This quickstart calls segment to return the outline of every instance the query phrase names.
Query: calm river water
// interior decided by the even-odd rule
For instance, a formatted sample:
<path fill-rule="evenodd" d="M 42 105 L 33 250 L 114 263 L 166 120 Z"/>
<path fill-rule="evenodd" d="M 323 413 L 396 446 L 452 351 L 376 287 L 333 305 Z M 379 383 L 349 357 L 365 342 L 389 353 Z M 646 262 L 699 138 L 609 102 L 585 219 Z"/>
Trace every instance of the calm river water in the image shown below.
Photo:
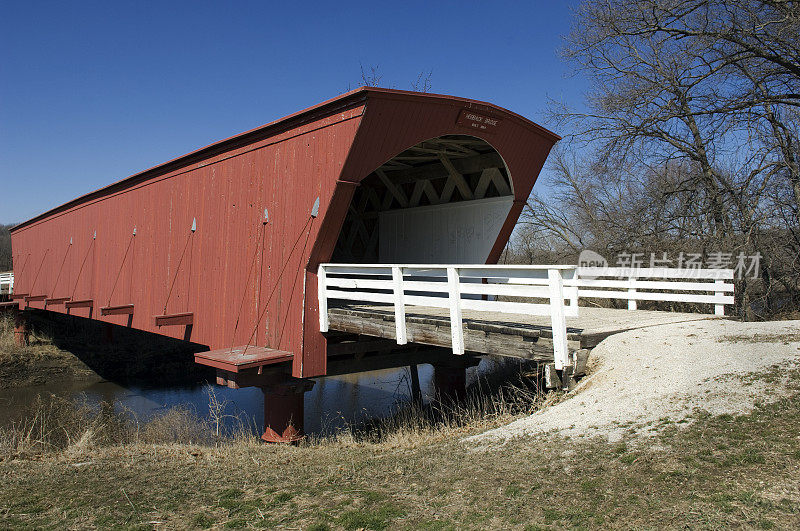
<path fill-rule="evenodd" d="M 410 401 L 410 378 L 408 369 L 403 368 L 316 379 L 315 387 L 305 394 L 305 430 L 311 434 L 330 434 L 350 424 L 389 415 L 399 406 Z M 209 388 L 207 384 L 154 388 L 148 388 L 105 381 L 93 382 L 64 381 L 47 385 L 0 390 L 0 427 L 24 417 L 37 395 L 53 395 L 86 400 L 89 404 L 112 403 L 120 410 L 126 409 L 133 412 L 139 420 L 144 421 L 175 406 L 184 406 L 194 409 L 200 416 L 207 416 L 209 409 Z M 250 419 L 259 431 L 263 431 L 263 395 L 258 388 L 231 389 L 214 385 L 213 389 L 218 399 L 227 401 L 226 413 Z M 517 364 L 485 359 L 478 366 L 468 369 L 467 378 L 468 385 L 487 375 L 514 371 Z M 433 368 L 429 365 L 419 365 L 420 382 L 423 398 L 427 401 L 433 394 Z"/>

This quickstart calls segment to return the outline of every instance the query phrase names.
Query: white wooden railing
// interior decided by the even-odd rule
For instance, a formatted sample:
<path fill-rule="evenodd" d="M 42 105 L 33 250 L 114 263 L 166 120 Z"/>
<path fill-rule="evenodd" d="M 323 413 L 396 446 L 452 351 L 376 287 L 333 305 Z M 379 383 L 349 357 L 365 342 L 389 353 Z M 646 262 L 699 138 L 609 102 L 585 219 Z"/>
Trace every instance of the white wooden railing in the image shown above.
<path fill-rule="evenodd" d="M 14 276 L 12 272 L 8 272 L 6 273 L 0 273 L 0 295 L 7 295 L 13 294 Z"/>
<path fill-rule="evenodd" d="M 714 304 L 715 315 L 724 315 L 724 304 L 734 304 L 734 271 L 730 269 L 668 268 L 593 268 L 579 267 L 577 276 L 573 279 L 565 281 L 565 285 L 577 287 L 579 297 L 591 298 L 628 299 L 628 310 L 637 310 L 637 301 L 663 301 Z"/>
<path fill-rule="evenodd" d="M 318 271 L 318 284 L 320 331 L 329 331 L 328 301 L 333 299 L 371 303 L 392 304 L 395 316 L 395 336 L 398 344 L 406 344 L 408 340 L 405 311 L 407 305 L 423 306 L 448 309 L 450 315 L 451 345 L 454 354 L 464 354 L 464 343 L 462 310 L 550 316 L 553 334 L 555 366 L 559 370 L 569 364 L 565 316 L 577 316 L 578 288 L 564 284 L 575 279 L 576 266 L 428 265 L 368 264 L 321 264 Z M 496 301 L 497 296 L 520 298 L 529 302 Z"/>
<path fill-rule="evenodd" d="M 724 305 L 734 303 L 734 271 L 729 269 L 619 268 L 579 268 L 575 266 L 521 265 L 412 265 L 387 264 L 321 264 L 318 271 L 318 286 L 320 331 L 329 331 L 328 300 L 341 300 L 392 305 L 395 316 L 395 336 L 398 344 L 406 344 L 408 340 L 405 311 L 407 305 L 423 306 L 448 309 L 450 314 L 451 344 L 454 354 L 464 354 L 464 343 L 462 310 L 551 316 L 555 365 L 558 370 L 569 364 L 565 317 L 578 315 L 578 297 L 628 300 L 628 310 L 636 310 L 640 300 L 714 304 L 715 315 L 724 315 Z M 497 301 L 498 296 L 529 300 L 525 302 Z"/>

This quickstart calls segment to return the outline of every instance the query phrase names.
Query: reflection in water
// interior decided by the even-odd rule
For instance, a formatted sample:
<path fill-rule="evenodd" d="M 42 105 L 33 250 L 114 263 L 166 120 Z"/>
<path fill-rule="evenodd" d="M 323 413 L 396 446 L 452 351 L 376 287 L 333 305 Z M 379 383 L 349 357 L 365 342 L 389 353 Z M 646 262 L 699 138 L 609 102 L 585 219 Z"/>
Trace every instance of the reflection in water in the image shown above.
<path fill-rule="evenodd" d="M 409 371 L 405 368 L 400 368 L 316 379 L 316 386 L 305 395 L 305 429 L 307 433 L 323 435 L 333 433 L 347 425 L 388 415 L 399 405 L 410 401 L 411 389 Z M 208 386 L 201 385 L 161 388 L 146 388 L 122 385 L 107 381 L 92 383 L 67 381 L 40 386 L 0 390 L 0 426 L 22 419 L 38 395 L 52 394 L 63 397 L 84 398 L 90 404 L 113 403 L 118 409 L 132 411 L 141 422 L 176 406 L 190 407 L 202 416 L 207 416 L 209 408 Z M 227 401 L 226 413 L 248 419 L 263 432 L 263 394 L 259 388 L 230 389 L 214 385 L 213 390 L 220 401 Z M 467 370 L 467 385 L 474 383 L 476 379 L 508 368 L 508 363 L 485 359 L 477 366 Z M 429 365 L 420 365 L 419 372 L 421 389 L 425 400 L 429 400 L 433 393 L 433 368 Z"/>

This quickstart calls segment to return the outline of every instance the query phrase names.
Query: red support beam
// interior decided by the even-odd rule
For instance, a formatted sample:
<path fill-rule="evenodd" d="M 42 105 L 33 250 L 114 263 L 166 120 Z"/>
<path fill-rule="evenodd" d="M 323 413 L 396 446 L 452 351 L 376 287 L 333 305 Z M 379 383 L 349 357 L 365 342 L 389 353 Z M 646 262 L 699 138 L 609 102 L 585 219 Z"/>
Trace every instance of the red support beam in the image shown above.
<path fill-rule="evenodd" d="M 93 308 L 93 299 L 86 299 L 84 300 L 76 300 L 65 302 L 65 306 L 67 309 L 78 308 Z"/>
<path fill-rule="evenodd" d="M 170 314 L 154 316 L 155 325 L 159 327 L 161 326 L 184 325 L 193 325 L 193 313 L 189 312 L 187 313 Z"/>
<path fill-rule="evenodd" d="M 102 307 L 100 309 L 101 316 L 116 315 L 132 315 L 134 310 L 134 304 L 123 305 Z"/>

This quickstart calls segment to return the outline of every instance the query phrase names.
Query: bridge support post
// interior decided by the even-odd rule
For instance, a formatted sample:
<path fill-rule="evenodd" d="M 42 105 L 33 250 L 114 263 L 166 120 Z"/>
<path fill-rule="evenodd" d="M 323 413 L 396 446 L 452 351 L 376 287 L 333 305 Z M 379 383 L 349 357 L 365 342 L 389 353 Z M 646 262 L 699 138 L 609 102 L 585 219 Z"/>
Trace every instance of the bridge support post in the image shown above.
<path fill-rule="evenodd" d="M 446 400 L 457 401 L 463 399 L 466 395 L 466 368 L 446 365 L 434 365 L 434 382 L 436 393 L 442 400 Z"/>
<path fill-rule="evenodd" d="M 14 314 L 15 328 L 14 332 L 15 336 L 15 342 L 17 346 L 22 347 L 27 346 L 28 342 L 28 330 L 27 321 L 24 315 L 21 311 L 15 311 Z"/>
<path fill-rule="evenodd" d="M 417 404 L 422 404 L 423 401 L 419 377 L 418 367 L 415 363 L 409 366 L 409 370 L 411 379 L 411 397 L 413 402 Z"/>
<path fill-rule="evenodd" d="M 443 401 L 457 401 L 466 397 L 466 368 L 480 364 L 480 358 L 469 356 L 460 355 L 458 356 L 452 356 L 452 360 L 433 363 L 434 371 L 434 383 L 436 395 Z"/>
<path fill-rule="evenodd" d="M 314 381 L 292 378 L 287 379 L 260 386 L 264 395 L 264 423 L 265 431 L 261 438 L 266 442 L 273 443 L 292 443 L 301 440 L 304 436 L 303 430 L 304 424 L 304 394 L 313 387 Z"/>

